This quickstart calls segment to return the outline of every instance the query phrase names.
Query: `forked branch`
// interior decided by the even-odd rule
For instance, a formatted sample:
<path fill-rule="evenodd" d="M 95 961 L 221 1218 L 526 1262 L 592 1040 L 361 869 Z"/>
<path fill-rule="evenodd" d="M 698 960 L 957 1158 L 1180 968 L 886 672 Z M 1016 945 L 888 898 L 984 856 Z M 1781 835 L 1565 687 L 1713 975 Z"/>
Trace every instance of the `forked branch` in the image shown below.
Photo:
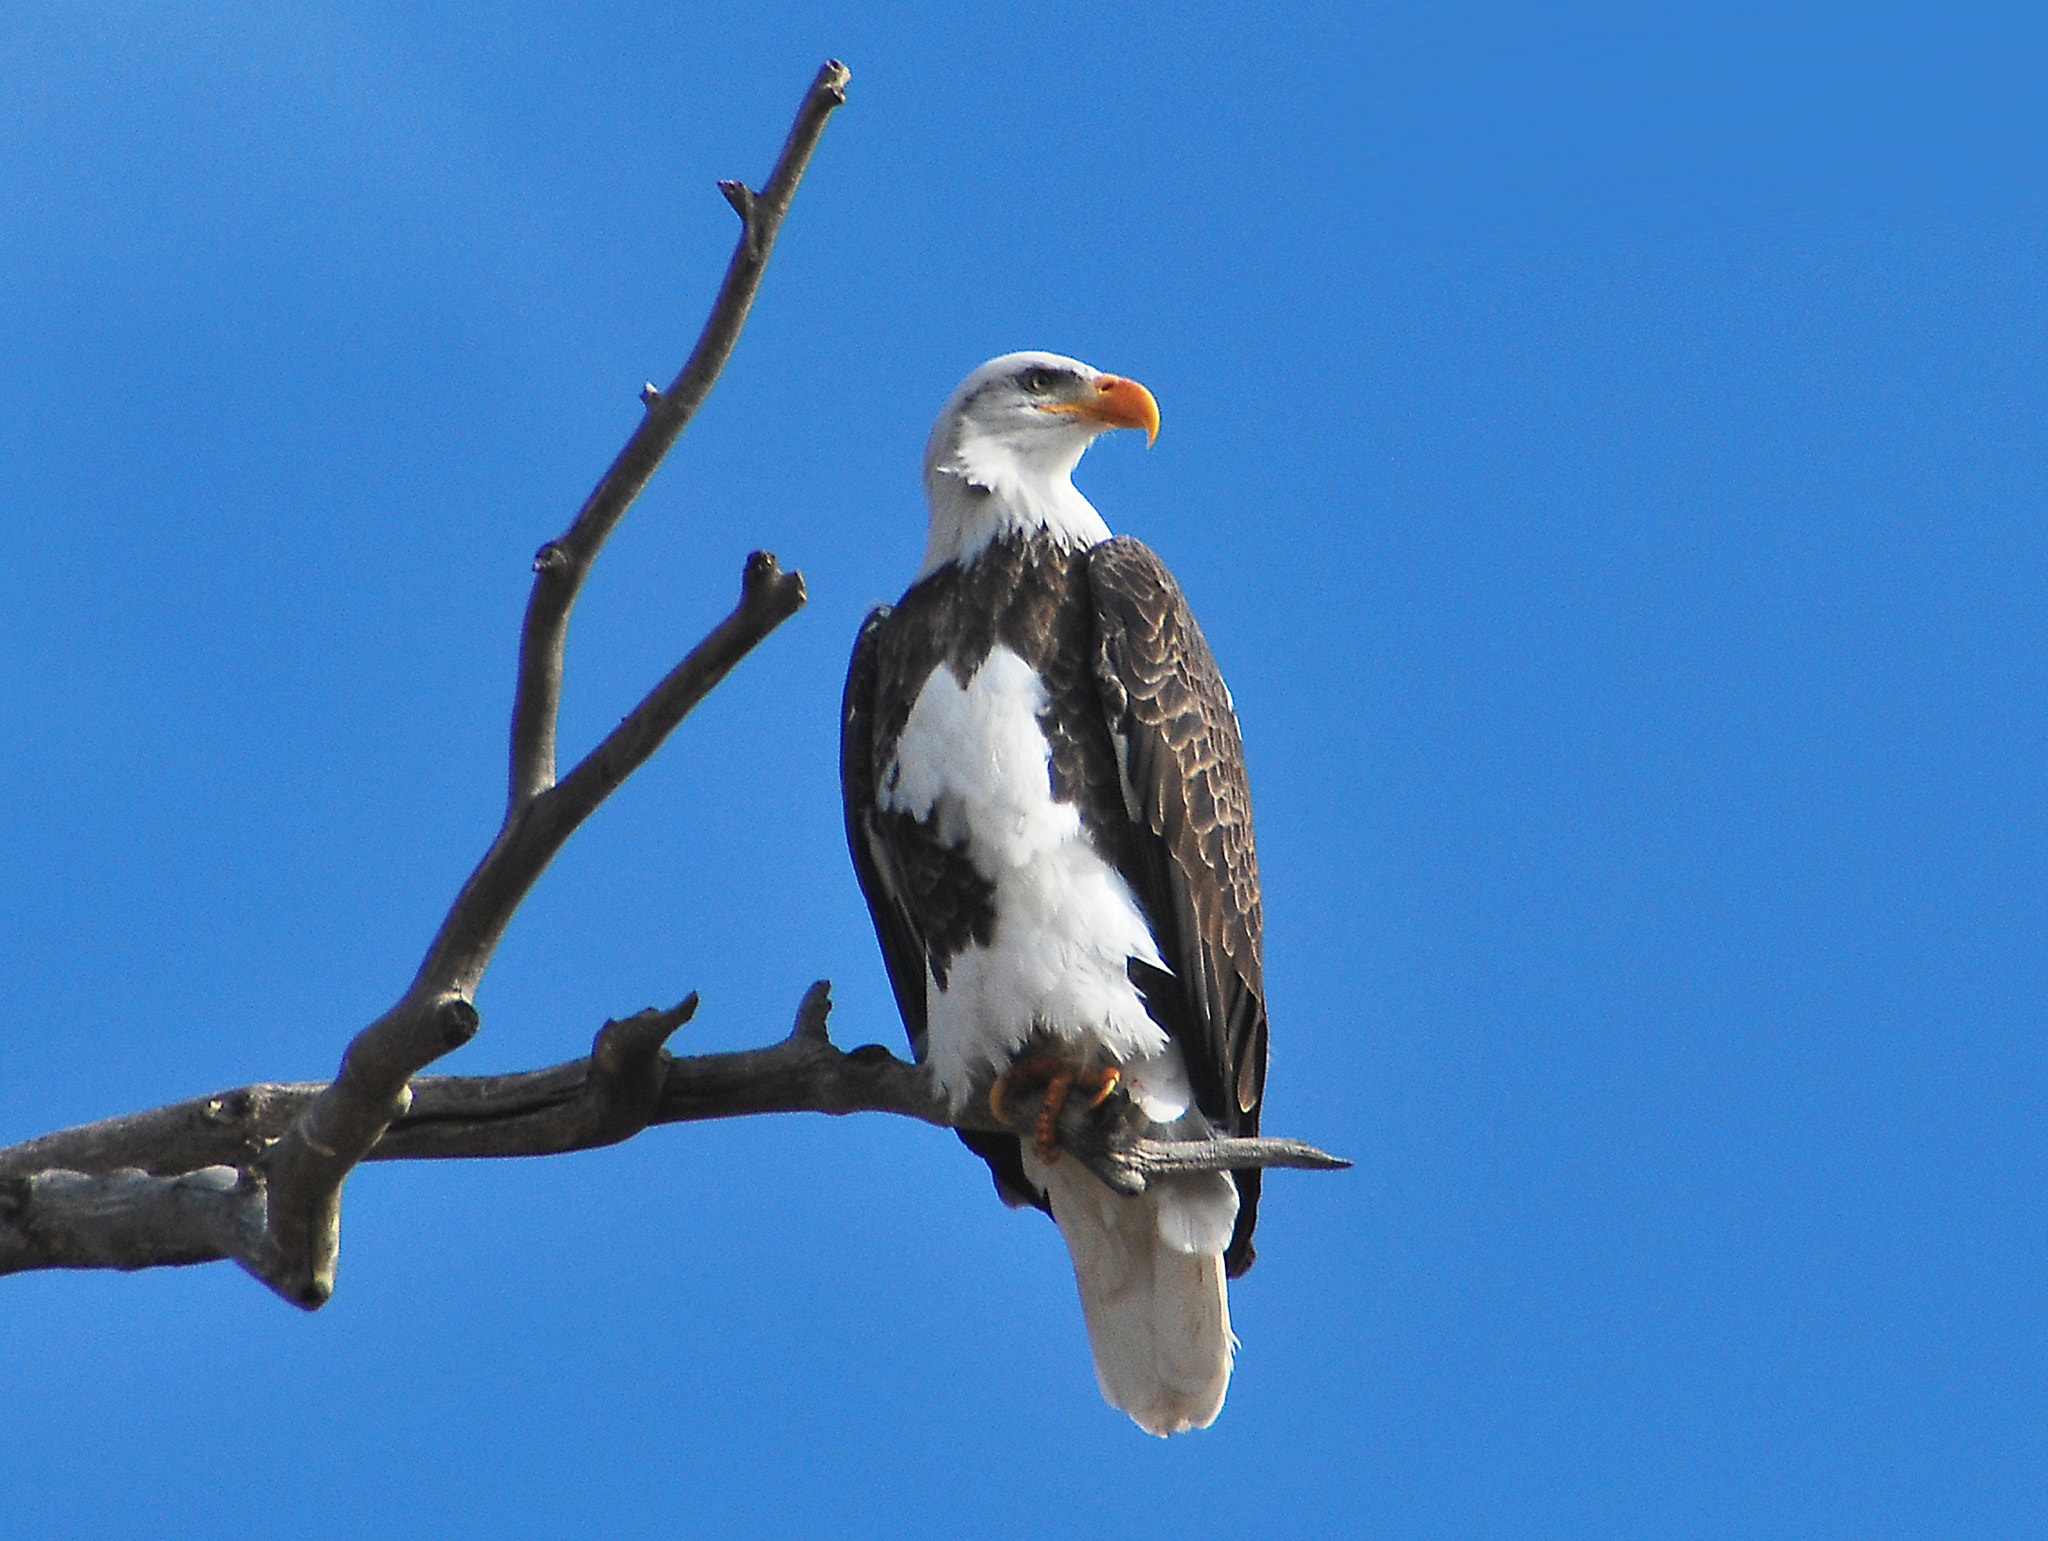
<path fill-rule="evenodd" d="M 637 428 L 562 537 L 542 548 L 522 634 L 511 738 L 510 794 L 503 828 L 454 902 L 405 995 L 350 1042 L 336 1080 L 319 1089 L 248 1169 L 267 1192 L 263 1233 L 243 1261 L 256 1275 L 296 1304 L 317 1308 L 332 1292 L 338 1237 L 340 1191 L 347 1174 L 411 1106 L 410 1080 L 422 1067 L 471 1038 L 479 1025 L 470 1000 L 499 940 L 532 885 L 583 819 L 654 751 L 677 723 L 740 658 L 804 602 L 803 581 L 760 552 L 748 561 L 739 607 L 560 784 L 554 769 L 564 639 L 570 610 L 597 553 L 713 385 L 742 328 L 783 217 L 831 111 L 844 100 L 848 72 L 834 60 L 819 70 L 766 187 L 741 206 L 743 231 L 698 344 L 668 392 L 656 394 Z"/>
<path fill-rule="evenodd" d="M 542 547 L 535 560 L 536 579 L 523 630 L 513 724 L 508 816 L 554 783 L 556 727 L 568 615 L 599 550 L 707 396 L 738 340 L 784 218 L 832 110 L 843 104 L 850 73 L 839 61 L 826 61 L 807 92 L 774 170 L 759 195 L 734 180 L 718 184 L 743 221 L 741 235 L 710 315 L 689 358 L 665 392 L 649 384 L 640 393 L 647 414 L 562 536 Z"/>

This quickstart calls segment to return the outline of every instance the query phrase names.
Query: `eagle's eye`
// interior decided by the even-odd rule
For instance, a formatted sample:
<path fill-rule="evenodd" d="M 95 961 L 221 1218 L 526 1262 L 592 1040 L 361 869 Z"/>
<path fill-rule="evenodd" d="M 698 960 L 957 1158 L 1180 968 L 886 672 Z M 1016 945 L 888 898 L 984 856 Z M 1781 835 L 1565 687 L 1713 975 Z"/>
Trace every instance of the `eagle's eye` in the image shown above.
<path fill-rule="evenodd" d="M 1024 372 L 1019 379 L 1024 390 L 1033 395 L 1047 395 L 1053 390 L 1058 380 L 1056 372 L 1043 368 L 1033 368 Z"/>

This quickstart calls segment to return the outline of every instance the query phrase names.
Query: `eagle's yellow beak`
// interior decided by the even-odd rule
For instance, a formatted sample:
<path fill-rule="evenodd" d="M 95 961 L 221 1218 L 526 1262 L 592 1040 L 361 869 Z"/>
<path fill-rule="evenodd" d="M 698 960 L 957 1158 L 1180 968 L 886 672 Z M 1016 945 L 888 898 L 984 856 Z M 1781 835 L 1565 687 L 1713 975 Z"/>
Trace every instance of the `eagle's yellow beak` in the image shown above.
<path fill-rule="evenodd" d="M 1040 410 L 1073 412 L 1093 419 L 1111 428 L 1140 428 L 1146 431 L 1149 445 L 1156 440 L 1160 419 L 1156 400 L 1147 388 L 1134 380 L 1114 375 L 1101 375 L 1083 389 L 1080 397 L 1074 401 L 1045 404 Z"/>

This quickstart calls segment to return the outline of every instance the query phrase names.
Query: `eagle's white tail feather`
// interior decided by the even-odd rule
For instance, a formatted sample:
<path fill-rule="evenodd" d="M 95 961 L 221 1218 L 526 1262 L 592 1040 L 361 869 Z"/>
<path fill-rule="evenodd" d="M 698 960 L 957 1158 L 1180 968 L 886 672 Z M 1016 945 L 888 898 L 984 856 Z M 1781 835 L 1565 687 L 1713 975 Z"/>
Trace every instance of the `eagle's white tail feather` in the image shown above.
<path fill-rule="evenodd" d="M 1230 1377 L 1235 1341 L 1230 1329 L 1222 1256 L 1236 1211 L 1236 1192 L 1225 1175 L 1213 1173 L 1165 1180 L 1135 1199 L 1114 1193 L 1072 1158 L 1042 1165 L 1025 1145 L 1026 1174 L 1046 1192 L 1073 1262 L 1098 1378 L 1104 1397 L 1149 1432 L 1161 1436 L 1211 1425 L 1221 1409 Z"/>

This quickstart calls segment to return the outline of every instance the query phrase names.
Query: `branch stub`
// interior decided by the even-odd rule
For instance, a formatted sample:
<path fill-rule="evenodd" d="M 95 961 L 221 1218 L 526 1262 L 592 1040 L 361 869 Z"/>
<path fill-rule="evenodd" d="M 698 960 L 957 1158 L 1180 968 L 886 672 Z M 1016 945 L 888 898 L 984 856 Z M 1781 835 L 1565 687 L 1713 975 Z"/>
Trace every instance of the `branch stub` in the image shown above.
<path fill-rule="evenodd" d="M 460 997 L 452 997 L 441 1002 L 436 1011 L 436 1024 L 449 1051 L 462 1047 L 475 1037 L 480 1028 L 480 1016 L 472 1003 Z"/>

